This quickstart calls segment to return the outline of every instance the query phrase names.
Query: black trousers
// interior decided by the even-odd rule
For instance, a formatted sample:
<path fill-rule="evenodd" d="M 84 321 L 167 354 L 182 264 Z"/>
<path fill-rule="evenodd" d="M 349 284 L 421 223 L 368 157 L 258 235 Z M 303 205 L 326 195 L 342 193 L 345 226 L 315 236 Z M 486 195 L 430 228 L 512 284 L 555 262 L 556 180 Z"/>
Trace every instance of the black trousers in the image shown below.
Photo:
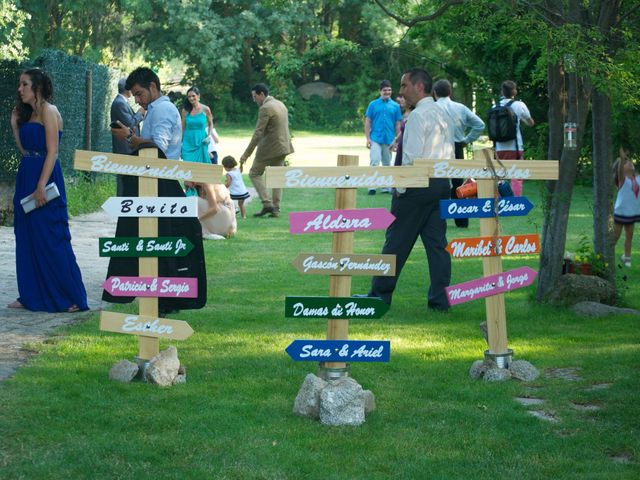
<path fill-rule="evenodd" d="M 450 198 L 452 199 L 456 199 L 456 188 L 462 185 L 465 179 L 455 178 L 457 179 L 451 179 L 452 189 L 451 187 Z M 464 143 L 455 142 L 455 159 L 464 159 Z M 464 228 L 468 228 L 469 224 L 469 218 L 457 218 L 454 219 L 456 227 Z"/>
<path fill-rule="evenodd" d="M 396 254 L 396 275 L 391 277 L 377 276 L 373 278 L 369 296 L 381 297 L 386 304 L 391 304 L 392 296 L 403 268 L 419 236 L 424 246 L 428 261 L 430 281 L 427 297 L 427 307 L 438 310 L 448 310 L 449 306 L 445 290 L 450 283 L 451 271 L 451 259 L 446 249 L 447 243 L 446 236 L 447 222 L 440 218 L 439 200 L 449 198 L 449 179 L 430 179 L 429 188 L 408 188 L 405 194 L 397 196 L 394 189 L 391 207 L 391 213 L 397 218 L 387 229 L 382 254 Z"/>

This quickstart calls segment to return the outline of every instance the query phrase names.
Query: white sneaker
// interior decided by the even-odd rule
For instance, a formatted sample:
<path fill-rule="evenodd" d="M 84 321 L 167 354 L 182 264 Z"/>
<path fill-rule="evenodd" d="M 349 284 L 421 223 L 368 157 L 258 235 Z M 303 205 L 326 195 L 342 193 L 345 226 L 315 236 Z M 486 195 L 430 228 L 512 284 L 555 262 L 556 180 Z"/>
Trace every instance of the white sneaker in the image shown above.
<path fill-rule="evenodd" d="M 621 255 L 621 260 L 625 267 L 631 267 L 631 257 L 626 257 L 625 255 Z"/>

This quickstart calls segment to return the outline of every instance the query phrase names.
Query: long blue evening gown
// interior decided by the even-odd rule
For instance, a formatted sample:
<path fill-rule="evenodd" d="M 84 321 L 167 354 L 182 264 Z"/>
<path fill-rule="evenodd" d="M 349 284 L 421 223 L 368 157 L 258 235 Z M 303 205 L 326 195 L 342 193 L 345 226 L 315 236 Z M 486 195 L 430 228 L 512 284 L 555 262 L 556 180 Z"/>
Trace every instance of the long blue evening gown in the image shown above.
<path fill-rule="evenodd" d="M 16 179 L 16 189 L 13 201 L 14 211 L 14 229 L 16 241 L 16 267 L 19 296 L 18 301 L 26 308 L 34 311 L 63 312 L 75 305 L 81 310 L 88 310 L 86 292 L 71 244 L 71 237 L 69 229 L 66 195 L 62 171 L 57 159 L 48 184 L 55 181 L 61 196 L 50 201 L 42 207 L 25 214 L 19 200 L 35 191 L 47 153 L 44 126 L 36 122 L 27 122 L 20 127 L 20 141 L 26 152 L 20 162 Z"/>

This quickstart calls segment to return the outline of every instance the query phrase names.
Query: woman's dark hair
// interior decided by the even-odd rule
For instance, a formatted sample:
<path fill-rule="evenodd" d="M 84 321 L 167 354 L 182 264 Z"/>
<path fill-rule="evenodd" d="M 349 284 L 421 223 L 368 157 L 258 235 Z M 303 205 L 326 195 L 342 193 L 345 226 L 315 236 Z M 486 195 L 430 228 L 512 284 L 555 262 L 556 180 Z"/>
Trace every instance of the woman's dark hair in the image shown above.
<path fill-rule="evenodd" d="M 21 75 L 28 75 L 32 83 L 32 90 L 36 98 L 36 102 L 43 101 L 51 102 L 53 97 L 53 86 L 50 78 L 41 68 L 33 68 L 23 71 Z M 24 103 L 18 93 L 17 96 L 16 110 L 18 115 L 17 121 L 19 126 L 29 121 L 33 113 L 33 109 L 31 105 Z"/>
<path fill-rule="evenodd" d="M 184 103 L 183 108 L 189 113 L 193 110 L 193 105 L 189 102 L 188 97 L 189 93 L 193 92 L 197 95 L 199 96 L 200 95 L 200 91 L 199 90 L 196 86 L 192 86 L 187 90 L 186 97 L 184 101 Z"/>

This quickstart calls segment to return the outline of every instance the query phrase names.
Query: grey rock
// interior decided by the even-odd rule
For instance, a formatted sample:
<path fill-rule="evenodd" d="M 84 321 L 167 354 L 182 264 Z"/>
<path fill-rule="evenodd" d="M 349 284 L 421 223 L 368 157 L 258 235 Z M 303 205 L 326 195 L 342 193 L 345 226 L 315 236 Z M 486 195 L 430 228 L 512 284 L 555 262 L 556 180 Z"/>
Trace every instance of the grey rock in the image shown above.
<path fill-rule="evenodd" d="M 184 365 L 180 364 L 177 375 L 176 376 L 173 382 L 173 385 L 182 384 L 186 383 L 187 379 L 186 371 L 186 367 Z"/>
<path fill-rule="evenodd" d="M 509 366 L 509 370 L 512 377 L 518 380 L 526 382 L 532 381 L 539 377 L 540 373 L 530 362 L 523 360 L 517 360 L 512 362 Z"/>
<path fill-rule="evenodd" d="M 322 424 L 329 425 L 347 425 L 358 426 L 365 422 L 365 399 L 364 390 L 356 381 L 349 377 L 344 377 L 335 381 L 331 381 L 322 391 L 320 395 L 320 420 Z"/>
<path fill-rule="evenodd" d="M 502 368 L 497 367 L 493 368 L 488 368 L 483 377 L 484 381 L 489 382 L 498 382 L 507 380 L 511 378 L 511 374 L 509 370 Z"/>
<path fill-rule="evenodd" d="M 596 302 L 584 301 L 575 304 L 572 309 L 576 314 L 586 316 L 599 317 L 614 314 L 621 314 L 640 315 L 640 311 L 629 308 L 621 308 Z"/>
<path fill-rule="evenodd" d="M 328 384 L 326 381 L 310 373 L 306 377 L 295 399 L 293 410 L 295 414 L 316 419 L 320 419 L 320 393 Z"/>
<path fill-rule="evenodd" d="M 157 384 L 161 386 L 168 386 L 172 385 L 178 373 L 180 363 L 177 354 L 177 350 L 175 346 L 169 346 L 166 350 L 162 351 L 151 359 L 145 373 L 148 382 Z"/>
<path fill-rule="evenodd" d="M 496 362 L 490 359 L 486 359 L 475 361 L 472 365 L 470 369 L 469 374 L 472 379 L 478 379 L 482 378 L 485 374 L 488 369 L 498 368 Z"/>
<path fill-rule="evenodd" d="M 374 411 L 376 408 L 375 396 L 372 391 L 368 390 L 364 390 L 365 410 L 365 414 Z"/>
<path fill-rule="evenodd" d="M 488 322 L 484 321 L 479 324 L 479 327 L 483 336 L 488 345 L 488 330 L 487 323 Z"/>
<path fill-rule="evenodd" d="M 137 374 L 139 369 L 138 365 L 134 363 L 127 360 L 122 360 L 109 369 L 109 379 L 126 383 L 130 382 Z"/>
<path fill-rule="evenodd" d="M 544 399 L 531 397 L 514 397 L 514 400 L 522 405 L 526 406 L 535 405 L 540 405 L 545 403 Z"/>
<path fill-rule="evenodd" d="M 614 285 L 610 282 L 597 276 L 587 275 L 566 274 L 561 275 L 556 285 L 547 298 L 547 302 L 561 306 L 568 306 L 585 301 L 602 303 L 610 305 L 614 304 L 616 299 L 616 291 Z"/>

